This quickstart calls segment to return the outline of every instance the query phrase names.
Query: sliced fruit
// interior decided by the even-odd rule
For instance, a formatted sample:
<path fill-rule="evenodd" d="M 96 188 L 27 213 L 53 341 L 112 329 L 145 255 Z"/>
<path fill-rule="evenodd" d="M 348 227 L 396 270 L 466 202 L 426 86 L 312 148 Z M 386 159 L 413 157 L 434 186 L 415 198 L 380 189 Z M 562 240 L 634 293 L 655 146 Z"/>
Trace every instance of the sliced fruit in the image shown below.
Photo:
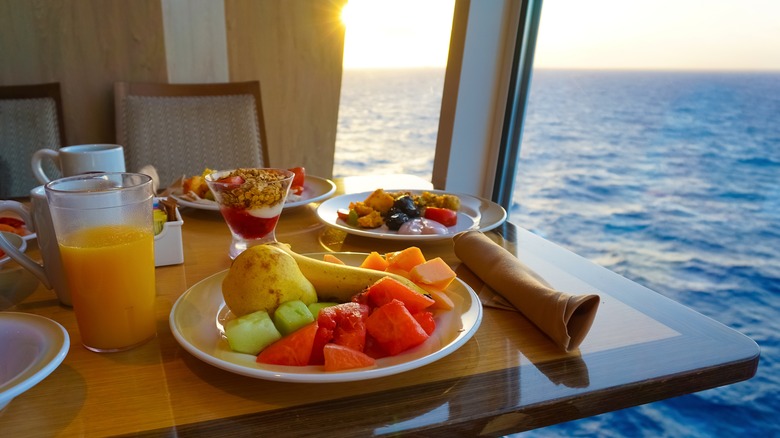
<path fill-rule="evenodd" d="M 373 251 L 364 259 L 360 266 L 360 267 L 374 270 L 383 271 L 387 268 L 389 263 L 377 251 Z"/>
<path fill-rule="evenodd" d="M 325 344 L 323 351 L 324 357 L 324 367 L 326 371 L 336 371 L 375 366 L 375 360 L 369 356 L 362 352 L 335 343 Z"/>
<path fill-rule="evenodd" d="M 260 352 L 256 359 L 258 363 L 294 366 L 303 366 L 308 364 L 310 359 L 315 338 L 318 328 L 317 322 L 315 321 L 273 343 Z"/>
<path fill-rule="evenodd" d="M 314 317 L 307 305 L 300 300 L 293 300 L 282 303 L 275 311 L 273 317 L 273 321 L 280 333 L 285 336 L 314 321 Z"/>
<path fill-rule="evenodd" d="M 332 302 L 315 302 L 317 303 L 312 303 L 308 305 L 309 310 L 315 319 L 317 318 L 320 310 L 326 307 L 330 307 L 333 306 L 338 305 L 338 303 Z"/>
<path fill-rule="evenodd" d="M 452 310 L 455 306 L 454 302 L 447 293 L 448 292 L 442 290 L 438 290 L 433 288 L 428 289 L 423 286 L 434 301 L 436 302 L 427 309 L 432 310 Z"/>
<path fill-rule="evenodd" d="M 457 224 L 457 211 L 445 208 L 427 207 L 426 208 L 423 214 L 424 218 L 438 222 L 447 227 L 453 226 Z"/>
<path fill-rule="evenodd" d="M 386 272 L 394 274 L 399 275 L 405 278 L 410 279 L 410 275 L 409 271 L 406 270 L 394 265 L 390 265 L 385 269 L 385 273 Z"/>
<path fill-rule="evenodd" d="M 266 347 L 281 338 L 282 336 L 275 326 L 272 320 L 266 311 L 257 311 L 226 322 L 224 326 L 225 334 L 231 349 L 237 352 L 256 355 Z"/>
<path fill-rule="evenodd" d="M 365 321 L 369 313 L 369 306 L 367 305 L 354 302 L 349 302 L 322 309 L 319 313 L 318 320 L 320 327 L 333 330 L 332 342 L 352 348 L 359 351 L 363 351 L 365 344 L 365 338 L 366 332 Z"/>
<path fill-rule="evenodd" d="M 293 168 L 289 168 L 288 170 L 294 173 L 293 180 L 290 187 L 290 191 L 294 194 L 301 195 L 304 189 L 305 177 L 305 167 L 295 167 Z"/>
<path fill-rule="evenodd" d="M 392 356 L 419 345 L 425 341 L 429 336 L 400 300 L 393 300 L 392 301 L 374 310 L 366 321 L 367 332 L 375 339 L 383 351 Z"/>
<path fill-rule="evenodd" d="M 434 317 L 431 311 L 421 311 L 413 314 L 413 316 L 423 329 L 429 336 L 435 331 L 436 325 Z"/>
<path fill-rule="evenodd" d="M 441 290 L 445 290 L 457 275 L 444 260 L 437 256 L 436 258 L 429 260 L 414 267 L 410 271 L 410 279 L 416 283 L 428 285 Z"/>
<path fill-rule="evenodd" d="M 323 258 L 324 261 L 339 264 L 345 264 L 345 262 L 340 259 L 336 256 L 332 254 L 325 254 L 324 253 Z"/>
<path fill-rule="evenodd" d="M 385 258 L 388 262 L 390 266 L 399 268 L 408 272 L 414 267 L 426 261 L 424 256 L 420 248 L 412 246 L 399 251 L 386 254 Z"/>
<path fill-rule="evenodd" d="M 375 307 L 380 307 L 394 300 L 398 300 L 402 302 L 411 313 L 416 313 L 429 307 L 435 303 L 434 299 L 415 291 L 391 277 L 384 277 L 368 287 L 367 292 L 369 303 Z"/>

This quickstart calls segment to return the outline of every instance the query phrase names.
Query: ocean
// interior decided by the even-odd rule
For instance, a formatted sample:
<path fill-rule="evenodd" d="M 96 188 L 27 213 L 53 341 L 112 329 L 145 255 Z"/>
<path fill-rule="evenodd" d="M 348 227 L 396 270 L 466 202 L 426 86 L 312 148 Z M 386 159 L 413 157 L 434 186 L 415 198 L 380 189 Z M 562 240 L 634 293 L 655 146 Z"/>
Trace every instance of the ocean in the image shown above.
<path fill-rule="evenodd" d="M 595 71 L 536 70 L 533 77 L 510 216 L 512 222 L 749 336 L 762 347 L 758 374 L 749 381 L 527 432 L 522 437 L 602 436 L 607 437 L 704 437 L 755 434 L 780 437 L 780 362 L 780 73 Z M 334 176 L 373 173 L 408 173 L 431 178 L 443 78 L 442 69 L 344 72 Z"/>

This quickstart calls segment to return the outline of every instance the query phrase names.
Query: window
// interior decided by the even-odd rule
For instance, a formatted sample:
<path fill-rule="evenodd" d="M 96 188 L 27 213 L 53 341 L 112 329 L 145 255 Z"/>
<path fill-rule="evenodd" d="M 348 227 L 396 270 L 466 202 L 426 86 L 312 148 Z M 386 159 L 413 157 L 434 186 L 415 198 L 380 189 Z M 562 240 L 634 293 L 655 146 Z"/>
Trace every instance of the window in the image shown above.
<path fill-rule="evenodd" d="M 334 177 L 369 173 L 380 174 L 400 173 L 411 174 L 430 180 L 432 171 L 441 103 L 454 0 L 419 1 L 411 0 L 350 0 L 344 10 L 342 17 L 346 25 L 344 65 L 334 168 Z"/>
<path fill-rule="evenodd" d="M 752 0 L 733 9 L 723 2 L 674 1 L 626 2 L 600 0 L 589 2 L 563 1 L 545 2 L 542 12 L 510 220 L 608 268 L 742 332 L 761 344 L 763 375 L 778 375 L 775 334 L 780 326 L 770 309 L 777 309 L 780 253 L 780 129 L 777 122 L 780 106 L 780 35 L 775 28 L 780 10 L 774 3 Z M 780 433 L 774 417 L 780 380 L 760 375 L 746 382 L 548 428 L 538 434 L 568 436 L 609 430 L 612 436 L 661 435 L 711 436 L 758 432 Z"/>

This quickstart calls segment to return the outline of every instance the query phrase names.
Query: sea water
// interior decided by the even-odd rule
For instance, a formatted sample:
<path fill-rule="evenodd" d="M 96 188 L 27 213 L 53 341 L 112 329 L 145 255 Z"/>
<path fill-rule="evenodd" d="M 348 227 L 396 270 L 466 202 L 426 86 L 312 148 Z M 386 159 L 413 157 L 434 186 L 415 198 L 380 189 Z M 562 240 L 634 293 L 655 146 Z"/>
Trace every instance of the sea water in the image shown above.
<path fill-rule="evenodd" d="M 534 72 L 510 217 L 510 221 L 749 336 L 762 348 L 757 376 L 744 382 L 528 432 L 522 436 L 598 436 L 615 437 L 780 435 L 780 363 L 780 295 L 780 73 L 631 72 L 538 70 Z M 347 71 L 344 78 L 334 174 L 338 176 L 369 173 L 409 173 L 431 178 L 444 71 L 435 70 Z"/>

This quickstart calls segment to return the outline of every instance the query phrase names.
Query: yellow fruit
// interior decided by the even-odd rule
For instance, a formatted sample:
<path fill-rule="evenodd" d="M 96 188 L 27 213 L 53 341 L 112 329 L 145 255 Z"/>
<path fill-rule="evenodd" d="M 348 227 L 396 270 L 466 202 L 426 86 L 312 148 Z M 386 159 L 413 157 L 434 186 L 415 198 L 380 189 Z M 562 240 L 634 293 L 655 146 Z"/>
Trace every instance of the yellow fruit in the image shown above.
<path fill-rule="evenodd" d="M 296 253 L 287 245 L 280 243 L 271 243 L 276 247 L 290 254 L 295 260 L 304 276 L 314 285 L 319 301 L 325 301 L 348 302 L 354 296 L 383 277 L 391 277 L 423 295 L 425 291 L 408 279 L 393 273 L 347 265 L 333 263 L 309 257 Z"/>
<path fill-rule="evenodd" d="M 222 293 L 228 307 L 234 315 L 241 316 L 261 310 L 268 312 L 270 316 L 282 302 L 294 300 L 302 300 L 306 305 L 317 302 L 317 294 L 313 285 L 303 274 L 295 259 L 285 251 L 275 246 L 269 245 L 260 245 L 247 249 L 236 257 L 222 283 Z"/>

